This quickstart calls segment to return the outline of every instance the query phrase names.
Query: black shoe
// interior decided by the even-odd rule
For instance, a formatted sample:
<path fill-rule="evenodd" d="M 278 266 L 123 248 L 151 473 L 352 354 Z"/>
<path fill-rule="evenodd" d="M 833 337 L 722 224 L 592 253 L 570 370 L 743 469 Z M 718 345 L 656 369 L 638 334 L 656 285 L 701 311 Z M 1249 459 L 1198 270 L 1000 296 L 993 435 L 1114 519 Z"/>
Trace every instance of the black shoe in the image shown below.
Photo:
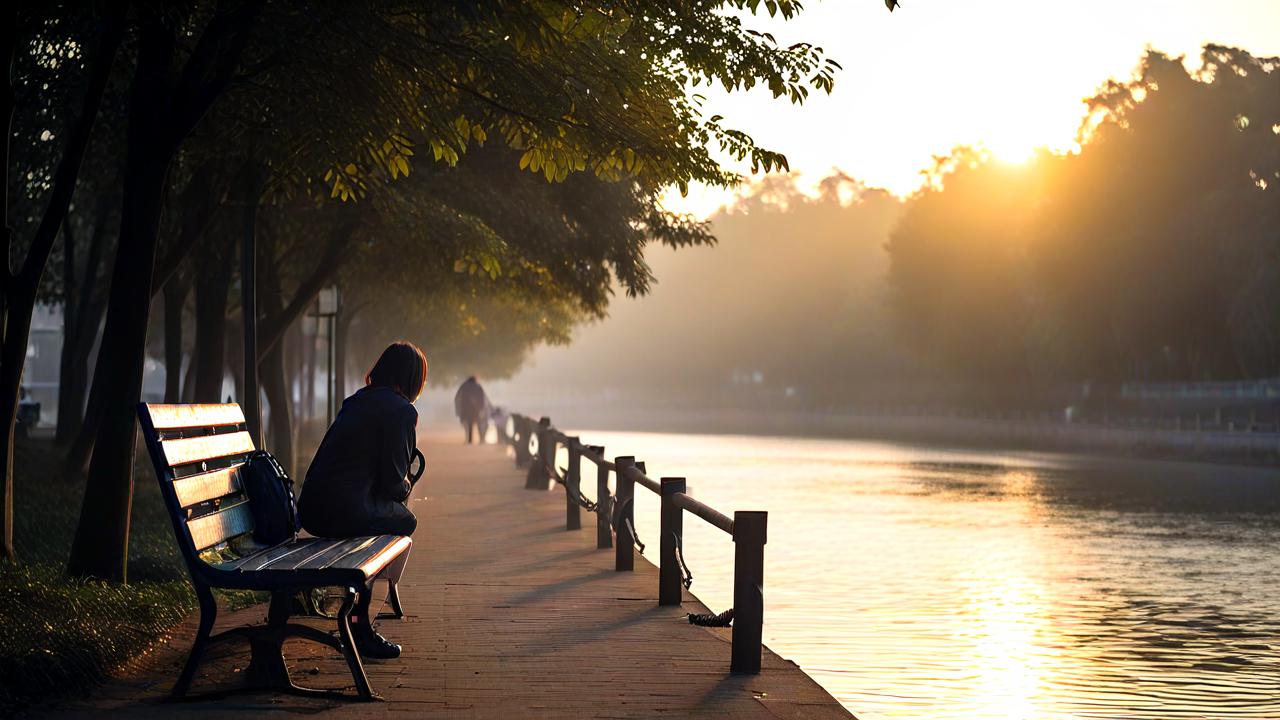
<path fill-rule="evenodd" d="M 401 645 L 392 643 L 379 634 L 366 622 L 359 623 L 352 623 L 352 632 L 357 651 L 362 658 L 369 659 L 395 659 L 401 655 Z"/>

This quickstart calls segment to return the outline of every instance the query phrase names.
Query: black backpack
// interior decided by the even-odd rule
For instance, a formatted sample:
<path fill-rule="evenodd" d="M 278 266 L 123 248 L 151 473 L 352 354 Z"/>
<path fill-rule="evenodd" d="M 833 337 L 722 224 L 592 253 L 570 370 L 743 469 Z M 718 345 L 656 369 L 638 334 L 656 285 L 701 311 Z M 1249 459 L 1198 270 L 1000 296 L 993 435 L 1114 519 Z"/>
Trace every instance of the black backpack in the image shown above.
<path fill-rule="evenodd" d="M 276 459 L 269 452 L 258 450 L 252 453 L 240 470 L 242 484 L 249 501 L 254 523 L 254 539 L 260 543 L 275 545 L 288 540 L 296 539 L 299 528 L 293 482 Z"/>

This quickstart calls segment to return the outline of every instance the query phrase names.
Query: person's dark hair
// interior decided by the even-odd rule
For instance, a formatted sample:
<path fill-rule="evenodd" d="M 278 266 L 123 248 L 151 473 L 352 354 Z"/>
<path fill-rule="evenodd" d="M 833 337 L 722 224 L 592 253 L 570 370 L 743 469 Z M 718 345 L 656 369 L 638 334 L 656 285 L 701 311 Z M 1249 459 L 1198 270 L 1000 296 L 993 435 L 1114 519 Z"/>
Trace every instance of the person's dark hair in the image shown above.
<path fill-rule="evenodd" d="M 392 388 L 411 402 L 416 401 L 425 386 L 427 375 L 427 361 L 422 351 L 412 343 L 407 341 L 399 341 L 387 347 L 366 375 L 366 385 L 386 386 Z"/>

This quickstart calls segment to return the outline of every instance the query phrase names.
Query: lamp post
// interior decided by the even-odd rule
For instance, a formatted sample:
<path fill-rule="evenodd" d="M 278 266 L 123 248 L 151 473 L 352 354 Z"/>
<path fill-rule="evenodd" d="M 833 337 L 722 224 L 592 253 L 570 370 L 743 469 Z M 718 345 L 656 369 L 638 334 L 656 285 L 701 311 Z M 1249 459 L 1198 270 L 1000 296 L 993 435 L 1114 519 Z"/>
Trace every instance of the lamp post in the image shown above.
<path fill-rule="evenodd" d="M 327 319 L 328 337 L 328 364 L 327 405 L 327 424 L 332 424 L 337 411 L 337 375 L 339 371 L 336 367 L 337 351 L 337 316 L 340 311 L 340 294 L 337 285 L 331 285 L 321 290 L 318 295 L 316 317 Z"/>

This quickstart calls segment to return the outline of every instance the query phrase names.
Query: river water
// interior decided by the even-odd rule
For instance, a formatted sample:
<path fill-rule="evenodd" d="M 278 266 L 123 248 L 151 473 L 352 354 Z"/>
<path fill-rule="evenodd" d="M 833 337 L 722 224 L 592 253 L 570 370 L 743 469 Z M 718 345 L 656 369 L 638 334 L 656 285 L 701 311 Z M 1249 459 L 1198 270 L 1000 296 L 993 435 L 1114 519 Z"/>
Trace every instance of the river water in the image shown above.
<path fill-rule="evenodd" d="M 693 495 L 721 510 L 768 510 L 765 643 L 797 663 L 862 720 L 898 718 L 1280 718 L 1280 472 L 1264 469 L 1047 454 L 944 450 L 878 442 L 714 435 L 676 435 L 580 431 L 584 442 L 605 445 L 610 456 L 625 453 L 646 461 L 650 477 L 685 476 Z M 716 612 L 732 605 L 732 544 L 727 535 L 686 515 L 685 556 L 695 578 L 692 591 Z M 639 488 L 636 529 L 652 562 L 657 562 L 658 499 Z"/>

